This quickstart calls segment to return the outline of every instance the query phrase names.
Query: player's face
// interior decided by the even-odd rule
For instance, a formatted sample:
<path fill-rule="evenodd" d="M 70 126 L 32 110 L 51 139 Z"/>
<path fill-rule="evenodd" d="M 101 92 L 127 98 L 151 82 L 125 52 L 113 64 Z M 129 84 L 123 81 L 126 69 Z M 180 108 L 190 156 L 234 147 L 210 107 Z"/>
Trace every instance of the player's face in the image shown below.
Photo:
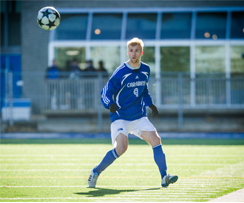
<path fill-rule="evenodd" d="M 142 52 L 140 45 L 137 45 L 133 46 L 130 45 L 129 44 L 127 53 L 132 64 L 133 63 L 138 63 L 140 62 L 140 58 L 143 54 L 143 50 Z"/>

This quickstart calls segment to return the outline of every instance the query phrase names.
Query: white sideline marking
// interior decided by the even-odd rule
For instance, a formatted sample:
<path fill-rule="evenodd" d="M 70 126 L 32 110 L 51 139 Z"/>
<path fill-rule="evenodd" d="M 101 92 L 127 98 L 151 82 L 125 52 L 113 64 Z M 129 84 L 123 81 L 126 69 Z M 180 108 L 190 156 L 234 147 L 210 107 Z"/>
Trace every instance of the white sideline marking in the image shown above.
<path fill-rule="evenodd" d="M 71 169 L 56 170 L 40 169 L 33 169 L 25 170 L 19 169 L 21 170 L 0 170 L 0 172 L 6 171 L 7 172 L 22 172 L 20 171 L 29 172 L 43 172 L 41 171 L 46 172 L 56 172 L 60 171 L 64 172 L 79 171 L 77 172 L 82 171 L 91 171 L 91 169 L 73 169 L 75 170 Z M 133 169 L 133 171 L 146 171 L 155 172 L 159 170 L 142 169 Z M 117 170 L 113 169 L 110 169 L 110 171 L 130 171 L 131 173 L 131 170 L 129 169 L 121 169 Z M 186 170 L 189 171 L 189 169 Z"/>
<path fill-rule="evenodd" d="M 41 178 L 64 179 L 71 178 L 76 178 L 83 179 L 88 177 L 86 176 L 1 176 L 2 179 L 7 178 L 13 179 L 14 178 L 21 178 L 25 179 L 30 178 L 30 179 Z M 198 180 L 199 181 L 202 183 L 204 180 L 204 179 L 208 181 L 212 179 L 214 179 L 214 182 L 219 181 L 217 180 L 221 181 L 221 179 L 231 179 L 236 182 L 237 179 L 244 179 L 244 177 L 181 177 L 181 179 L 190 179 L 195 181 L 196 184 Z M 158 179 L 158 177 L 154 176 L 117 176 L 102 176 L 99 178 L 104 179 L 115 179 L 113 178 L 122 179 L 129 179 L 133 178 L 148 179 Z"/>
<path fill-rule="evenodd" d="M 88 185 L 84 186 L 0 186 L 0 188 L 88 188 Z M 155 188 L 160 189 L 164 189 L 160 187 L 162 186 L 156 185 L 158 186 L 152 187 L 153 186 L 148 187 L 144 186 L 143 187 L 131 186 L 113 186 L 113 188 L 135 188 L 148 189 L 152 188 L 151 189 Z M 190 188 L 183 186 L 179 187 L 171 186 L 171 190 L 173 188 L 175 194 L 175 190 L 179 190 L 182 191 L 182 188 L 183 190 L 188 192 L 190 191 L 192 192 L 199 191 L 199 189 Z M 221 191 L 219 190 L 214 190 L 214 191 L 210 189 L 206 188 L 201 188 L 201 192 L 206 193 L 206 192 L 215 193 Z M 106 186 L 97 186 L 98 188 L 102 187 L 102 188 L 106 189 Z M 168 188 L 167 189 L 168 191 Z"/>
<path fill-rule="evenodd" d="M 75 170 L 71 169 L 56 170 L 40 169 L 26 169 L 28 170 L 23 169 L 23 170 L 21 169 L 19 170 L 0 170 L 0 172 L 4 171 L 9 172 L 18 172 L 22 171 L 27 172 L 38 172 L 36 171 L 42 172 L 42 171 L 47 172 L 51 172 L 64 171 L 62 172 L 68 171 L 66 172 L 75 171 L 91 171 L 91 169 L 73 169 Z M 117 170 L 112 170 L 115 171 L 119 171 Z M 149 170 L 147 171 L 151 171 L 153 170 Z M 132 170 L 127 170 L 130 171 Z M 138 168 L 137 170 L 139 170 Z"/>
<path fill-rule="evenodd" d="M 24 187 L 29 188 L 34 188 L 43 187 L 43 188 L 47 187 L 47 188 L 51 187 L 56 188 L 63 187 L 74 188 L 72 187 L 76 188 L 77 187 L 88 188 L 88 185 L 72 186 L 6 186 L 8 185 L 4 186 L 5 185 L 1 186 L 0 187 L 5 188 L 26 188 Z M 138 188 L 156 188 L 165 189 L 160 187 L 162 186 L 156 185 L 158 186 L 114 186 L 110 188 L 131 188 L 129 187 Z M 103 188 L 105 189 L 109 186 L 104 186 L 100 185 L 96 187 L 101 188 Z M 187 189 L 189 188 L 185 188 L 183 189 Z M 209 189 L 211 192 L 213 191 Z M 188 189 L 193 189 L 191 188 L 190 188 Z M 217 192 L 215 191 L 214 191 L 212 192 Z"/>
<path fill-rule="evenodd" d="M 2 185 L 4 186 L 0 186 L 1 187 L 88 187 L 87 185 L 79 186 L 14 186 Z M 188 184 L 184 184 L 176 185 L 176 184 L 170 187 L 174 187 L 176 189 L 184 187 L 184 190 L 190 189 L 191 190 L 195 190 L 200 188 L 196 188 L 194 187 L 199 186 L 199 184 L 194 184 L 193 187 L 185 187 L 185 185 L 190 185 Z M 145 188 L 143 187 L 157 188 L 161 188 L 161 186 L 159 185 L 155 186 L 112 186 L 117 188 L 124 187 L 126 188 L 131 187 L 140 187 Z M 212 191 L 213 190 L 205 187 L 204 187 L 200 189 L 202 190 L 201 191 L 203 190 L 208 191 L 208 190 Z M 203 184 L 206 186 L 212 185 L 214 184 Z M 98 186 L 96 187 L 101 187 L 105 188 L 108 186 Z M 216 192 L 216 191 L 217 190 L 213 191 Z M 228 187 L 230 187 L 229 185 Z M 231 188 L 233 188 L 232 186 Z"/>
<path fill-rule="evenodd" d="M 154 188 L 156 189 L 167 190 L 167 194 L 169 193 L 169 189 L 168 187 L 167 189 L 160 187 L 162 186 L 156 185 L 158 186 L 113 186 L 112 188 L 135 188 L 135 192 L 141 192 L 145 193 L 147 189 L 149 191 L 148 189 L 152 189 Z M 88 188 L 88 185 L 84 186 L 84 185 L 80 186 L 0 186 L 0 188 Z M 186 194 L 188 191 L 189 189 L 191 192 L 196 190 L 193 189 L 195 188 L 190 188 L 184 187 L 183 189 L 187 192 L 183 193 L 177 193 L 174 191 L 178 190 L 182 191 L 182 187 L 175 187 L 176 185 L 172 186 L 171 185 L 171 189 L 175 189 L 172 191 L 171 190 L 172 194 Z M 214 190 L 207 188 L 202 188 L 201 191 L 201 193 L 207 194 L 211 194 L 219 192 L 219 190 Z M 112 189 L 111 188 L 107 188 L 107 186 L 98 185 L 97 188 L 110 189 Z M 145 190 L 145 191 L 136 191 L 137 188 L 140 188 L 141 190 Z M 158 191 L 150 191 L 150 193 L 152 192 L 156 192 L 155 193 Z M 196 189 L 197 191 L 199 190 L 197 189 Z"/>
<path fill-rule="evenodd" d="M 63 197 L 47 198 L 0 198 L 2 200 L 20 200 L 31 199 L 35 200 L 33 199 L 43 200 L 54 199 L 52 200 L 59 199 L 84 199 L 82 200 L 87 199 L 94 199 L 96 200 L 101 199 L 103 200 L 110 199 L 114 200 L 115 198 L 117 199 L 126 200 L 137 199 L 141 199 L 140 197 L 136 198 L 123 198 L 119 197 L 115 196 L 117 197 L 88 197 L 80 198 L 76 197 L 78 198 L 68 197 Z M 179 198 L 181 199 L 187 200 L 190 199 L 200 199 L 198 198 L 209 200 L 210 198 L 194 197 L 196 198 L 192 197 L 188 197 L 190 198 Z M 162 199 L 169 200 L 167 199 L 172 200 L 172 198 L 170 198 L 159 196 L 161 197 L 155 198 L 150 198 L 150 200 L 153 199 L 157 200 L 159 199 L 164 200 Z M 176 197 L 177 198 L 178 200 L 178 197 Z"/>
<path fill-rule="evenodd" d="M 12 160 L 17 161 L 24 161 L 32 159 L 39 160 L 53 159 L 60 160 L 80 160 L 89 157 L 89 159 L 95 159 L 104 157 L 101 155 L 83 155 L 75 156 L 71 155 L 71 156 L 68 155 L 64 156 L 52 154 L 43 156 L 42 154 L 40 155 L 31 155 L 21 156 L 23 158 L 17 158 L 20 157 L 19 155 L 10 155 L 12 156 L 6 155 L 1 155 L 0 161 Z M 223 155 L 207 155 L 203 156 L 199 155 L 198 157 L 191 155 L 179 155 L 181 156 L 173 155 L 169 155 L 167 157 L 172 158 L 170 159 L 176 158 L 178 159 L 184 157 L 191 157 L 191 161 L 193 159 L 199 160 L 199 158 L 203 159 L 204 158 L 208 159 L 209 157 L 213 158 L 214 157 L 223 157 Z M 154 158 L 150 155 L 151 156 L 137 156 L 133 155 L 133 157 L 128 157 L 124 156 L 123 159 L 130 160 L 135 160 L 135 158 L 139 157 L 145 159 L 150 159 Z M 228 155 L 224 157 L 235 157 L 239 154 L 234 154 L 232 155 Z"/>
<path fill-rule="evenodd" d="M 0 165 L 94 165 L 94 163 L 19 163 L 9 164 L 3 163 Z M 216 166 L 214 165 L 219 166 L 226 165 L 226 163 L 213 164 L 211 163 L 207 164 L 209 163 L 192 163 L 195 165 L 202 165 L 206 166 L 207 165 L 212 166 Z M 117 163 L 112 164 L 114 165 L 121 166 L 119 165 L 126 166 L 135 166 L 135 164 L 131 163 L 132 164 L 128 163 L 123 163 L 119 164 Z M 154 167 L 155 163 L 137 163 L 136 166 L 145 165 L 149 165 L 149 166 L 153 165 Z M 169 163 L 166 165 L 189 165 L 189 163 Z"/>
<path fill-rule="evenodd" d="M 26 158 L 4 158 L 0 159 L 1 162 L 6 161 L 20 161 L 18 162 L 25 161 L 34 161 L 32 160 L 41 161 L 82 161 L 87 159 L 87 157 L 75 158 L 61 158 L 51 157 L 48 157 L 44 158 L 33 158 L 33 159 L 31 158 L 27 159 L 29 158 L 24 159 Z M 99 160 L 97 159 L 101 160 L 98 158 L 89 158 L 89 162 L 91 160 Z M 136 160 L 134 159 L 129 159 L 132 160 Z M 128 160 L 127 158 L 126 160 Z"/>
<path fill-rule="evenodd" d="M 0 186 L 1 187 L 12 187 L 10 188 L 15 187 L 29 187 L 27 188 L 31 187 L 35 188 L 40 187 L 89 187 L 87 186 Z"/>
<path fill-rule="evenodd" d="M 75 172 L 86 171 L 91 171 L 91 169 L 89 168 L 87 169 L 60 169 L 56 170 L 56 169 L 51 170 L 47 169 L 12 169 L 14 170 L 8 169 L 4 169 L 0 170 L 0 172 L 5 172 L 3 171 L 8 172 L 60 172 L 58 171 L 65 172 L 73 172 L 71 171 Z M 133 169 L 133 171 L 143 171 L 158 172 L 158 170 L 156 169 Z M 125 172 L 130 171 L 131 173 L 131 169 L 109 169 L 109 171 L 127 171 Z M 181 169 L 181 171 L 187 170 L 188 171 L 195 171 L 195 169 Z"/>
<path fill-rule="evenodd" d="M 27 157 L 70 157 L 68 158 L 75 157 L 79 158 L 94 157 L 103 157 L 103 155 L 97 153 L 95 154 L 1 154 L 1 157 L 24 157 L 22 156 Z M 172 158 L 177 157 L 194 157 L 197 155 L 183 154 L 171 154 L 166 157 L 168 157 Z M 212 157 L 223 157 L 223 155 L 215 154 L 210 155 L 206 154 L 198 154 L 198 158 L 200 158 L 207 157 L 205 158 Z M 135 157 L 140 157 L 147 158 L 151 158 L 154 156 L 150 155 L 138 155 L 136 154 L 132 156 Z M 235 157 L 238 155 L 243 155 L 240 153 L 236 153 L 238 154 L 230 154 L 224 156 L 226 157 Z M 126 155 L 122 156 L 125 158 L 131 158 L 130 156 Z M 106 153 L 106 150 L 103 152 Z"/>
<path fill-rule="evenodd" d="M 0 188 L 88 188 L 88 185 L 84 186 L 85 185 L 81 186 L 0 186 Z M 160 189 L 164 190 L 166 188 L 162 188 L 162 187 L 158 185 L 156 186 L 114 186 L 111 188 L 139 188 L 143 190 L 151 189 L 155 188 L 156 189 Z M 209 193 L 211 194 L 219 192 L 219 190 L 214 190 L 207 188 L 202 188 L 200 192 L 206 194 Z M 171 186 L 171 189 L 175 189 L 171 192 L 174 194 L 176 194 L 176 192 L 174 191 L 178 190 L 182 191 L 182 186 L 180 187 Z M 190 189 L 191 193 L 193 191 L 198 191 L 198 189 L 190 188 L 189 188 L 183 186 L 184 191 L 188 192 Z M 101 188 L 106 189 L 107 186 L 100 186 L 99 184 L 98 188 Z M 167 193 L 169 193 L 169 189 L 167 187 Z M 158 191 L 153 191 L 156 192 Z M 110 187 L 109 189 L 111 189 Z M 145 192 L 144 190 L 143 192 Z M 150 192 L 152 192 L 151 190 Z M 182 194 L 184 194 L 183 192 Z"/>
<path fill-rule="evenodd" d="M 121 196 L 134 196 L 141 195 L 139 196 L 150 195 L 163 195 L 161 194 L 154 194 L 159 191 L 147 191 L 143 190 L 139 191 L 135 190 L 133 193 L 131 190 L 130 194 L 124 194 Z M 50 188 L 48 187 L 55 188 L 78 188 L 85 187 L 83 186 L 27 186 L 28 188 L 31 187 L 37 188 L 41 187 L 45 187 Z M 186 192 L 179 192 L 171 191 L 167 190 L 167 194 L 163 194 L 166 195 L 170 194 L 177 195 L 190 195 Z M 204 192 L 204 191 L 200 193 L 205 193 L 202 195 L 211 194 L 218 192 L 219 191 L 208 191 Z M 25 186 L 5 186 L 8 187 L 16 187 L 20 188 L 23 187 L 27 187 Z M 125 186 L 126 188 L 130 188 L 130 186 Z M 194 194 L 198 196 L 200 195 L 201 197 L 201 194 Z M 165 188 L 159 188 L 163 190 Z M 138 194 L 138 193 L 142 192 L 142 194 Z M 120 188 L 119 186 L 115 188 Z M 154 188 L 158 188 L 160 187 L 156 187 Z M 88 186 L 85 186 L 86 187 L 88 188 Z M 147 192 L 146 194 L 144 193 Z M 1 185 L 0 187 L 2 187 Z M 104 189 L 106 189 L 105 187 Z"/>
<path fill-rule="evenodd" d="M 78 154 L 80 155 L 76 154 L 1 154 L 1 157 L 51 157 L 49 156 L 58 157 L 102 157 L 102 155 L 94 154 Z M 148 157 L 150 156 L 146 156 L 144 157 Z M 152 157 L 151 155 L 150 157 Z"/>
<path fill-rule="evenodd" d="M 244 179 L 244 177 L 208 177 L 204 176 L 206 177 L 180 177 L 181 180 L 177 181 L 180 183 L 183 184 L 188 184 L 189 181 L 192 185 L 193 184 L 199 184 L 199 182 L 203 184 L 207 184 L 206 183 L 202 181 L 207 181 L 208 183 L 211 179 L 215 181 L 213 182 L 216 183 L 216 181 L 223 181 L 220 179 L 227 179 L 231 180 L 235 182 L 238 180 L 243 181 L 239 179 Z M 2 179 L 13 179 L 15 178 L 24 179 L 31 178 L 29 179 L 44 178 L 61 179 L 74 178 L 85 179 L 88 177 L 86 176 L 1 176 Z M 104 179 L 115 179 L 113 178 L 121 179 L 129 179 L 133 178 L 148 179 L 158 179 L 158 177 L 154 176 L 114 176 L 102 176 L 99 178 Z M 183 183 L 182 179 L 185 179 Z M 194 180 L 194 182 L 191 181 Z M 188 182 L 187 179 L 189 180 Z"/>
<path fill-rule="evenodd" d="M 108 188 L 131 188 L 129 187 L 136 188 L 146 188 L 146 189 L 150 188 L 154 188 L 158 189 L 159 188 L 164 189 L 166 188 L 162 188 L 160 185 L 150 186 L 116 186 L 110 187 L 103 185 L 99 185 L 96 187 L 105 189 Z M 4 186 L 0 186 L 1 187 L 29 187 L 27 188 L 31 187 L 29 188 L 34 187 L 34 188 L 38 187 L 81 187 L 88 188 L 88 185 L 84 185 L 68 186 L 31 186 L 33 185 L 29 186 L 12 186 L 2 185 Z M 174 187 L 177 185 L 174 185 L 170 187 Z M 189 188 L 190 189 L 195 189 L 193 188 Z M 184 189 L 188 189 L 188 188 L 184 188 Z M 208 189 L 211 190 L 212 192 L 212 189 Z M 204 188 L 207 189 L 209 188 Z M 167 189 L 168 191 L 168 188 Z"/>

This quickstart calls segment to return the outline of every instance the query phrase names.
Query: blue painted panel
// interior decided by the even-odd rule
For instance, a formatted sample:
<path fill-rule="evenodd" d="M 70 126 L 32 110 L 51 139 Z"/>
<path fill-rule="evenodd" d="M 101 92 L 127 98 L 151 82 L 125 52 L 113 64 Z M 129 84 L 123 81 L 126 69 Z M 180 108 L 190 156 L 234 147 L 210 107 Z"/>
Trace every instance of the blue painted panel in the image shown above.
<path fill-rule="evenodd" d="M 19 86 L 17 86 L 17 82 L 21 80 L 21 55 L 9 55 L 9 61 L 10 69 L 12 69 L 13 73 L 13 98 L 21 98 L 21 89 L 23 89 Z"/>
<path fill-rule="evenodd" d="M 5 95 L 5 56 L 1 55 L 0 59 L 1 71 L 0 69 L 1 73 L 1 81 L 0 85 L 1 83 L 0 96 L 0 104 L 2 108 L 3 104 L 3 103 Z"/>
<path fill-rule="evenodd" d="M 29 99 L 13 99 L 13 101 L 12 106 L 15 107 L 31 107 L 31 100 Z M 4 107 L 9 107 L 10 105 L 10 103 L 8 102 L 4 102 L 3 108 Z"/>
<path fill-rule="evenodd" d="M 13 71 L 13 98 L 21 98 L 21 87 L 16 85 L 19 80 L 21 80 L 21 55 L 19 54 L 12 54 L 6 55 L 8 54 L 2 54 L 1 57 L 1 64 L 0 62 L 1 68 L 1 99 L 0 103 L 1 107 L 3 106 L 5 98 L 6 91 L 5 72 L 7 68 L 9 71 Z"/>

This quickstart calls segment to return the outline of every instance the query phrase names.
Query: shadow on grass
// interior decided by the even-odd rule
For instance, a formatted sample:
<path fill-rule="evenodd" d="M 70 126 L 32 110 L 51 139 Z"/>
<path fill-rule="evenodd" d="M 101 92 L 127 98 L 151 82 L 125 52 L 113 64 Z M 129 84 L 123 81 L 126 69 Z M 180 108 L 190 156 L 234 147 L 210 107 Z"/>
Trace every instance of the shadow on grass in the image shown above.
<path fill-rule="evenodd" d="M 107 144 L 111 145 L 111 140 L 109 139 L 0 139 L 0 144 Z M 162 137 L 162 144 L 165 145 L 244 145 L 244 139 L 163 139 Z M 136 139 L 129 139 L 129 144 L 132 145 L 148 145 L 144 140 Z"/>
<path fill-rule="evenodd" d="M 114 195 L 119 194 L 125 192 L 134 192 L 138 191 L 153 190 L 158 190 L 162 188 L 160 187 L 158 188 L 153 188 L 137 190 L 129 189 L 123 190 L 125 189 L 114 189 L 98 188 L 92 188 L 90 191 L 86 192 L 81 192 L 75 193 L 73 194 L 79 195 L 83 195 L 89 197 L 101 197 L 107 195 Z"/>

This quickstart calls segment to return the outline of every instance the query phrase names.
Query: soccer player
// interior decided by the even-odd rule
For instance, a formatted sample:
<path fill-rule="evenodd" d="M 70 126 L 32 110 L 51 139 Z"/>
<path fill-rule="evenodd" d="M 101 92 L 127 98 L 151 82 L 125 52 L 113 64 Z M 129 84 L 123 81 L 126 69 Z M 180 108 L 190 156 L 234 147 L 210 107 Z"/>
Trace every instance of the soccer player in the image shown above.
<path fill-rule="evenodd" d="M 89 187 L 95 187 L 98 178 L 101 173 L 127 150 L 128 144 L 128 134 L 131 133 L 148 142 L 152 147 L 154 155 L 154 159 L 159 169 L 161 176 L 161 183 L 162 187 L 166 187 L 170 184 L 175 182 L 179 179 L 177 175 L 171 175 L 166 173 L 167 168 L 166 163 L 165 155 L 162 149 L 161 140 L 153 124 L 148 120 L 146 112 L 146 105 L 151 108 L 153 116 L 157 116 L 158 112 L 157 108 L 153 103 L 148 90 L 148 84 L 150 76 L 150 67 L 141 61 L 141 57 L 143 54 L 143 41 L 137 38 L 134 38 L 127 42 L 127 53 L 130 59 L 116 69 L 103 89 L 101 93 L 101 100 L 105 108 L 110 109 L 111 129 L 111 133 L 112 143 L 114 148 L 107 153 L 99 165 L 92 169 L 88 181 Z"/>

